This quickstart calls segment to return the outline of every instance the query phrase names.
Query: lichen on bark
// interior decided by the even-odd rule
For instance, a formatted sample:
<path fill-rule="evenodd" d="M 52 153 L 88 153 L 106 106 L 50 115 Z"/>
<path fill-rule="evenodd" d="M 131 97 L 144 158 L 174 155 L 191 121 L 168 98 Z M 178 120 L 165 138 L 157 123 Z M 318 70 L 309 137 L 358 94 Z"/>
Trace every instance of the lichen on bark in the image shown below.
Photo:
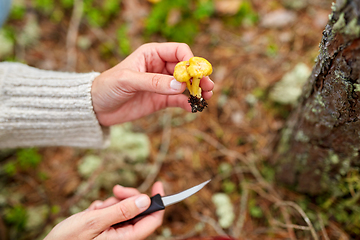
<path fill-rule="evenodd" d="M 332 6 L 333 12 L 329 17 L 329 21 L 323 32 L 323 37 L 319 47 L 319 54 L 311 75 L 304 87 L 300 102 L 296 109 L 291 114 L 284 129 L 276 150 L 277 154 L 273 160 L 277 168 L 277 179 L 301 192 L 312 194 L 317 194 L 325 192 L 336 192 L 334 188 L 346 175 L 350 171 L 359 171 L 360 167 L 359 149 L 360 143 L 360 94 L 359 90 L 360 78 L 360 1 L 341 0 Z"/>

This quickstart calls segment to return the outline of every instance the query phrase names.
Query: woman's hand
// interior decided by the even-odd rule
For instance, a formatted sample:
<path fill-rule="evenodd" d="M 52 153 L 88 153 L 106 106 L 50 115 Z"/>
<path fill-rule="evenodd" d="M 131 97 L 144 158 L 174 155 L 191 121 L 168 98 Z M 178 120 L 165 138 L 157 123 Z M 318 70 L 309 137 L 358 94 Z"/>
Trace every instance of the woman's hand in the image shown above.
<path fill-rule="evenodd" d="M 94 110 L 101 125 L 108 126 L 134 120 L 147 115 L 164 108 L 169 107 L 180 107 L 191 112 L 191 108 L 185 95 L 181 94 L 186 89 L 186 84 L 176 81 L 172 75 L 176 64 L 181 61 L 189 60 L 194 55 L 188 45 L 181 43 L 150 43 L 141 46 L 124 60 L 114 67 L 104 72 L 94 80 L 91 92 L 92 96 Z M 208 77 L 204 77 L 200 84 L 203 91 L 202 95 L 205 100 L 211 98 L 214 84 Z"/>
<path fill-rule="evenodd" d="M 44 240 L 68 239 L 66 240 L 77 239 L 87 240 L 94 239 L 99 240 L 103 239 L 122 240 L 135 240 L 144 239 L 154 232 L 162 223 L 164 211 L 159 211 L 146 216 L 142 218 L 134 224 L 129 224 L 119 227 L 112 227 L 114 224 L 131 219 L 147 209 L 150 204 L 150 198 L 144 194 L 140 194 L 135 188 L 126 188 L 118 185 L 113 188 L 114 196 L 104 201 L 96 201 L 85 211 L 75 214 L 56 225 Z M 159 194 L 164 195 L 163 185 L 158 181 L 152 188 L 152 195 Z"/>

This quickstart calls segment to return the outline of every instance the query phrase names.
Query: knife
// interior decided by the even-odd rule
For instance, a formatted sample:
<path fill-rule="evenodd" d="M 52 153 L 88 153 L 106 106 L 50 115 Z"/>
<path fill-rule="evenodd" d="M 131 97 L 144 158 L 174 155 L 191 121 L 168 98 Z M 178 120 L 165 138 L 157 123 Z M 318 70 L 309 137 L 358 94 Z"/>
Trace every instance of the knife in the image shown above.
<path fill-rule="evenodd" d="M 117 224 L 113 225 L 113 227 L 119 226 L 132 221 L 136 219 L 137 218 L 150 214 L 157 211 L 165 209 L 165 207 L 179 202 L 189 197 L 199 191 L 207 184 L 211 181 L 211 179 L 202 183 L 179 193 L 167 196 L 162 196 L 159 194 L 157 194 L 151 197 L 151 203 L 148 209 L 131 219 Z"/>

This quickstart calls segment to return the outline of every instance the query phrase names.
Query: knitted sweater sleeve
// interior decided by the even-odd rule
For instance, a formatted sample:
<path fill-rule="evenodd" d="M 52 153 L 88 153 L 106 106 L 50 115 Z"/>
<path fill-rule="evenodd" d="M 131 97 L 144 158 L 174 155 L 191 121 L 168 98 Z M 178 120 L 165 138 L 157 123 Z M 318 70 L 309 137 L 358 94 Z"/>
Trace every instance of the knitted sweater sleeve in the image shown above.
<path fill-rule="evenodd" d="M 100 126 L 98 122 L 92 107 L 91 91 L 92 81 L 100 74 L 95 72 L 87 73 L 72 73 L 41 70 L 18 63 L 4 62 L 0 64 L 0 148 L 10 148 L 40 146 L 69 146 L 87 148 L 100 148 L 104 146 L 108 139 L 109 129 Z"/>

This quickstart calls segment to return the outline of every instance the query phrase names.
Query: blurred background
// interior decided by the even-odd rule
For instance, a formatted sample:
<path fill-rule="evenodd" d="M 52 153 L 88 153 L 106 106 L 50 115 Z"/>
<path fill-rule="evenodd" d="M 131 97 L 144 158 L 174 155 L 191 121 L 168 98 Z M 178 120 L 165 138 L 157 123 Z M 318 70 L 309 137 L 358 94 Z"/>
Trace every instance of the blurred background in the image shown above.
<path fill-rule="evenodd" d="M 92 201 L 109 197 L 115 184 L 134 187 L 147 194 L 155 181 L 160 180 L 164 183 L 166 194 L 173 194 L 212 178 L 211 182 L 200 192 L 182 202 L 167 208 L 163 224 L 149 239 L 181 239 L 225 235 L 238 239 L 347 239 L 360 233 L 360 227 L 352 225 L 352 217 L 340 203 L 336 205 L 332 199 L 315 199 L 286 189 L 274 183 L 274 169 L 267 163 L 271 157 L 281 129 L 287 117 L 296 104 L 302 86 L 310 74 L 318 53 L 318 45 L 332 8 L 329 0 L 122 0 L 13 0 L 13 6 L 7 22 L 0 31 L 0 60 L 22 62 L 41 69 L 83 72 L 96 71 L 101 72 L 115 65 L 144 43 L 172 41 L 188 43 L 195 56 L 204 57 L 213 64 L 211 79 L 215 82 L 214 95 L 203 113 L 187 113 L 180 109 L 168 109 L 136 121 L 112 127 L 111 146 L 103 150 L 88 150 L 64 147 L 0 150 L 0 239 L 42 239 L 55 224 L 72 214 L 86 209 Z M 329 211 L 329 205 L 337 206 Z"/>

